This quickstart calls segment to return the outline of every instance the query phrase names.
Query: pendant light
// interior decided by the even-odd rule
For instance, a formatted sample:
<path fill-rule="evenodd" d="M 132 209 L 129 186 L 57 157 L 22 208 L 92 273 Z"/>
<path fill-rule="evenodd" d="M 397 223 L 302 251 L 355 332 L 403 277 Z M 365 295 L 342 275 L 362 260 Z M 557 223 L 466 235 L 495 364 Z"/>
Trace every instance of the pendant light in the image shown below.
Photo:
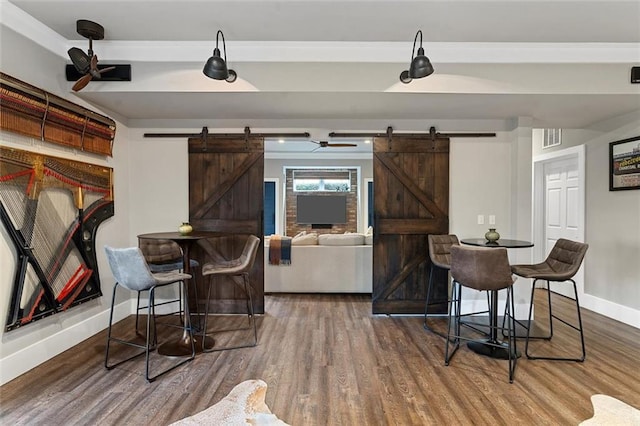
<path fill-rule="evenodd" d="M 217 80 L 224 80 L 232 84 L 237 78 L 237 73 L 233 70 L 227 68 L 226 59 L 226 46 L 224 36 L 221 30 L 218 30 L 216 37 L 216 46 L 213 52 L 213 56 L 208 59 L 203 69 L 203 73 L 208 77 Z M 219 37 L 221 36 L 223 45 L 224 59 L 221 56 L 220 50 L 218 46 L 219 42 Z"/>
<path fill-rule="evenodd" d="M 422 78 L 430 75 L 435 71 L 428 57 L 424 56 L 424 50 L 422 46 L 422 31 L 418 30 L 414 39 L 411 62 L 410 65 L 409 70 L 402 71 L 400 75 L 400 81 L 403 83 L 408 84 L 414 79 Z M 420 44 L 416 56 L 414 56 L 416 52 L 416 43 L 419 35 L 420 39 Z"/>

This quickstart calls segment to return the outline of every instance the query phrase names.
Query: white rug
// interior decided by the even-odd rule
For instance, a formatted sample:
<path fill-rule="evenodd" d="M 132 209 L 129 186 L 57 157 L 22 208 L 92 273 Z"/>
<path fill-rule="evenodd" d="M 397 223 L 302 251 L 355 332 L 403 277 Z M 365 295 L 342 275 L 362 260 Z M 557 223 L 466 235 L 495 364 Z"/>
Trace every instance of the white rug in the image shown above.
<path fill-rule="evenodd" d="M 210 407 L 194 415 L 175 422 L 171 426 L 219 425 L 230 426 L 261 425 L 276 426 L 289 426 L 270 411 L 265 402 L 267 384 L 261 380 L 247 380 L 235 386 L 230 393 L 217 403 Z"/>
<path fill-rule="evenodd" d="M 594 416 L 580 423 L 580 426 L 634 426 L 640 426 L 640 410 L 614 398 L 606 395 L 596 394 L 591 397 L 592 404 L 594 408 Z"/>

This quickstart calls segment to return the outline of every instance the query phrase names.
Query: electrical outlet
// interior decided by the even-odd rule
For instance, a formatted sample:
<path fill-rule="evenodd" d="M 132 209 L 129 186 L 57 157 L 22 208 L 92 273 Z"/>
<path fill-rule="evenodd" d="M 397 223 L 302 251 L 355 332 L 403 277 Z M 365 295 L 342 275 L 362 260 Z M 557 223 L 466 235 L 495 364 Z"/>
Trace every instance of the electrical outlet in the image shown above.
<path fill-rule="evenodd" d="M 491 225 L 495 225 L 496 221 L 495 223 L 495 215 L 489 215 L 489 224 Z"/>
<path fill-rule="evenodd" d="M 477 222 L 479 225 L 483 225 L 484 223 L 484 215 L 478 215 L 477 218 Z"/>

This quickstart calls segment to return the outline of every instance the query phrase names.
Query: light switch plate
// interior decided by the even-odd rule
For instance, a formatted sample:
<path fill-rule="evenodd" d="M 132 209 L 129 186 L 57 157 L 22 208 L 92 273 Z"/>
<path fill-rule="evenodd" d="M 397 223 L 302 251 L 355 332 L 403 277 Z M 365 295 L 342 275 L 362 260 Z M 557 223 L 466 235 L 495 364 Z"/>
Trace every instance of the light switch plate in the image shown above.
<path fill-rule="evenodd" d="M 489 215 L 489 224 L 491 225 L 495 225 L 496 221 L 495 223 L 495 215 Z"/>
<path fill-rule="evenodd" d="M 477 222 L 479 225 L 483 225 L 484 223 L 484 215 L 478 215 L 477 218 Z"/>

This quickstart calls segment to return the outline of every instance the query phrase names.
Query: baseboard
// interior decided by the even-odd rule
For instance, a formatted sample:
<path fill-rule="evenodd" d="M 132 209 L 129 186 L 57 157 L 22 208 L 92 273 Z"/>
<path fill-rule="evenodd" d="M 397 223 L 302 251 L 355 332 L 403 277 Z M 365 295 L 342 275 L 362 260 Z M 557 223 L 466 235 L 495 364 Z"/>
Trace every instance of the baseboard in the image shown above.
<path fill-rule="evenodd" d="M 587 294 L 583 294 L 580 299 L 580 304 L 582 308 L 587 309 L 610 318 L 640 329 L 640 310 L 638 310 L 609 301 Z"/>
<path fill-rule="evenodd" d="M 50 359 L 101 331 L 107 327 L 109 316 L 109 310 L 105 310 L 81 322 L 77 323 L 43 339 L 36 343 L 0 359 L 0 385 L 5 384 Z M 114 315 L 114 321 L 120 321 L 132 313 L 135 300 L 130 299 L 115 306 Z"/>

